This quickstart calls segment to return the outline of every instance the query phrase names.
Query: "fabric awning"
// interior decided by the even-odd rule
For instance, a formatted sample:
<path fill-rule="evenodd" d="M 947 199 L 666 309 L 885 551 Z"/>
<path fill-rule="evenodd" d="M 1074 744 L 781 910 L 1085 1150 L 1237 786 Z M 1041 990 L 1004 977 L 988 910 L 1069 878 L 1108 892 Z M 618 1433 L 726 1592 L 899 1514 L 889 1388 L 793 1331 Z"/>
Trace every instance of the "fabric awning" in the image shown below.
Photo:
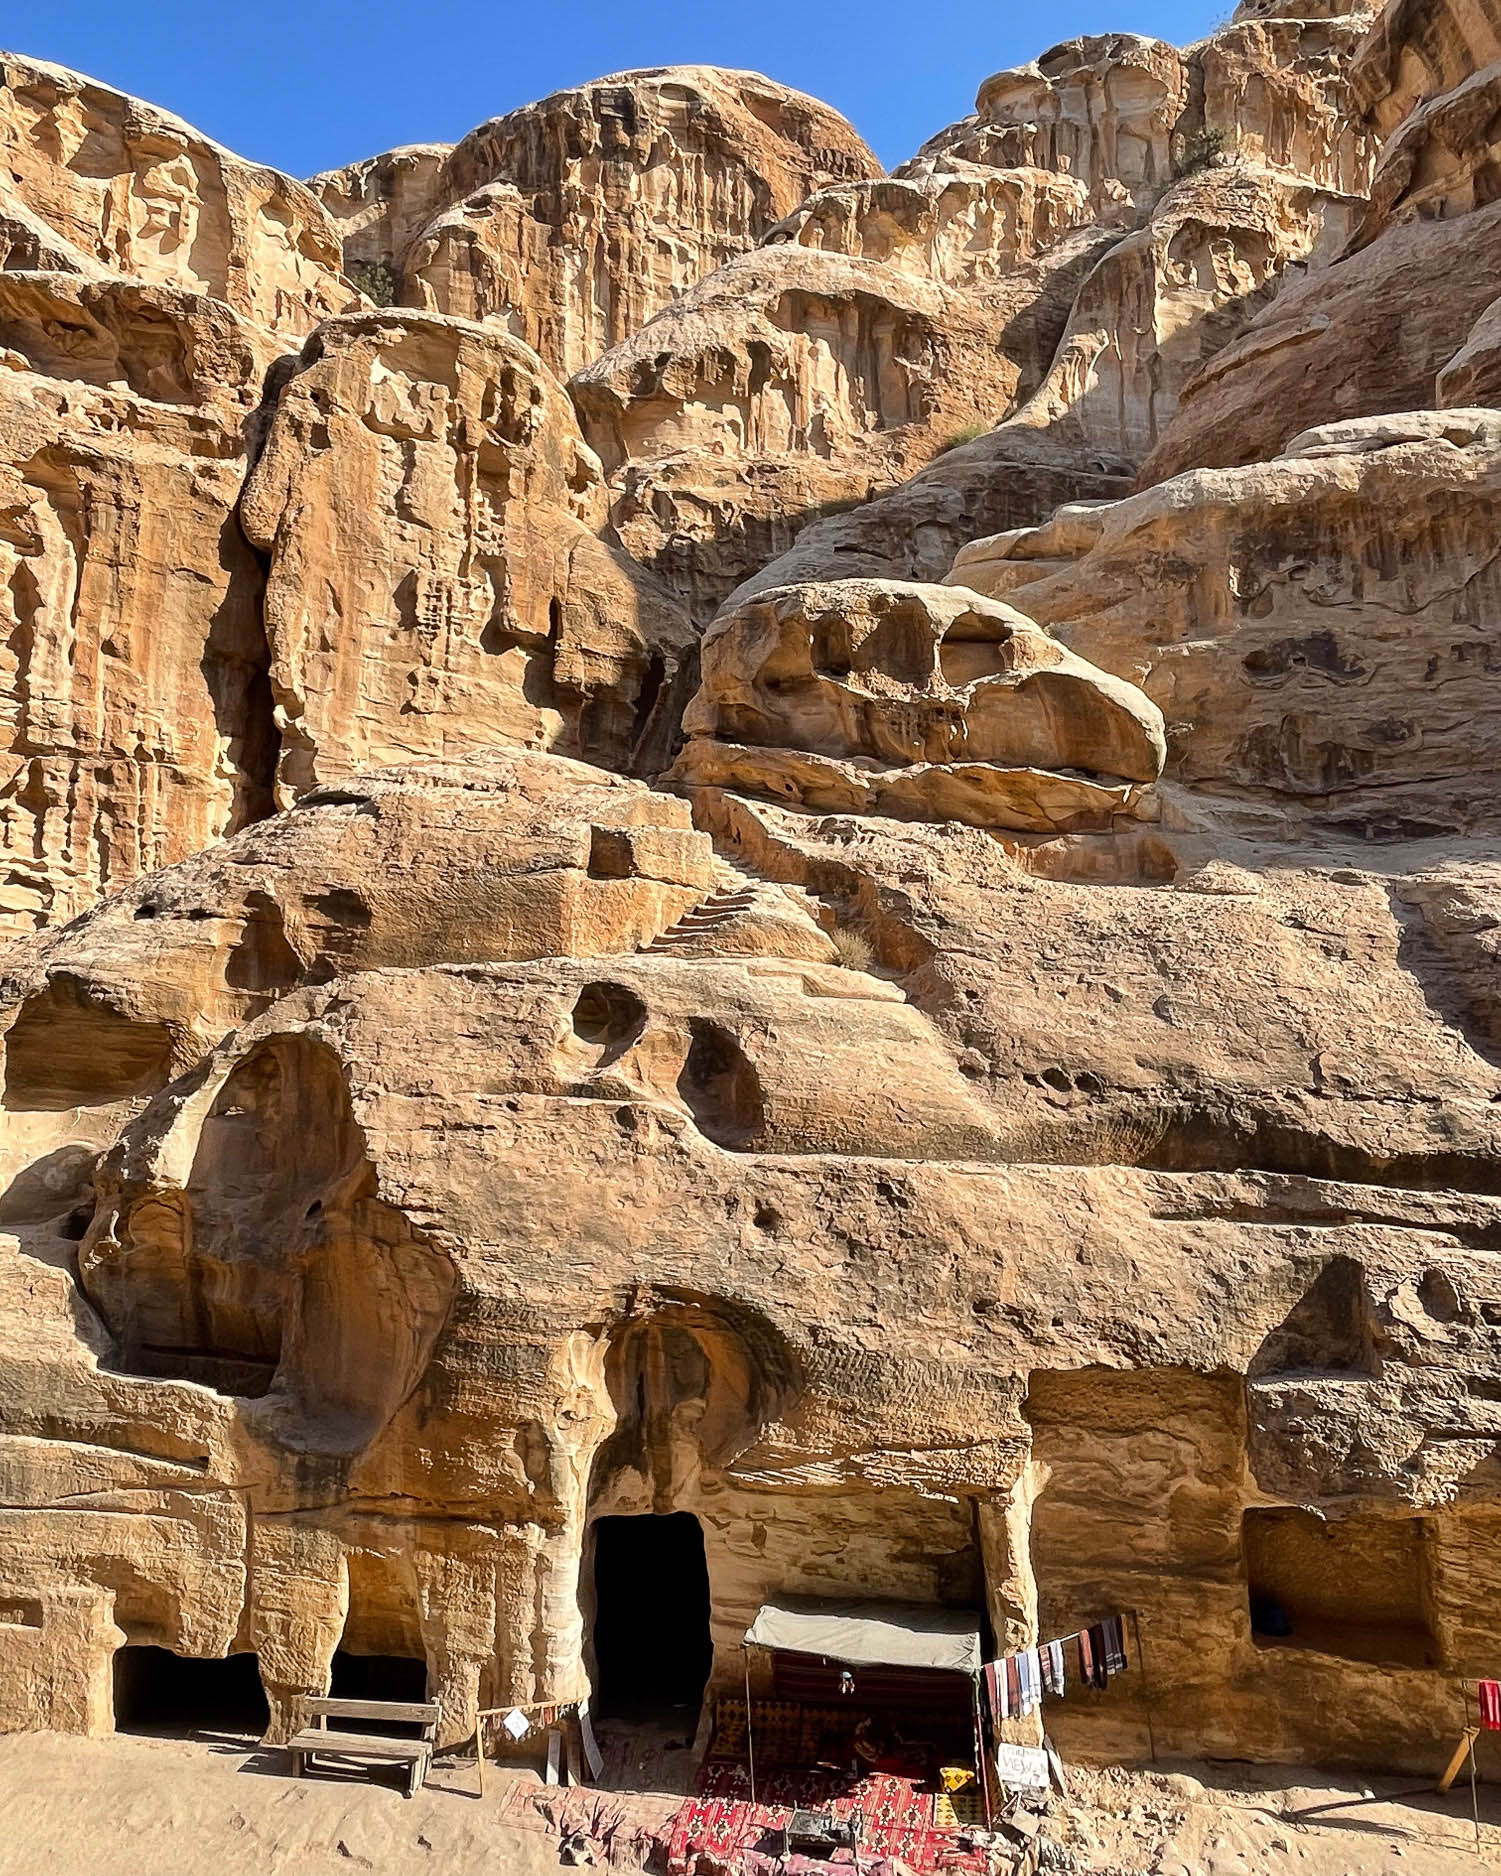
<path fill-rule="evenodd" d="M 781 1597 L 763 1604 L 745 1637 L 747 1643 L 772 1649 L 828 1658 L 852 1665 L 913 1667 L 975 1675 L 982 1665 L 980 1614 L 974 1611 L 926 1605 L 856 1599 Z"/>

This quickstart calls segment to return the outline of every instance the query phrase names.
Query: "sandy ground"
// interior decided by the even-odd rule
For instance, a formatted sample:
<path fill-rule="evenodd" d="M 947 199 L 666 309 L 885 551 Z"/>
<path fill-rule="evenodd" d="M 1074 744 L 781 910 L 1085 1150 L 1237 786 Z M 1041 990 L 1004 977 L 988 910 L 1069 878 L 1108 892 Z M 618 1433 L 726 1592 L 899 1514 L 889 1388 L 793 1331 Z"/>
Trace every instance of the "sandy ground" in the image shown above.
<path fill-rule="evenodd" d="M 8 1876 L 340 1876 L 365 1869 L 386 1876 L 548 1876 L 559 1867 L 557 1833 L 532 1805 L 540 1789 L 530 1776 L 493 1772 L 483 1801 L 477 1796 L 472 1758 L 441 1759 L 426 1790 L 409 1801 L 391 1784 L 319 1775 L 297 1782 L 285 1776 L 286 1756 L 228 1736 L 188 1740 L 123 1736 L 95 1741 L 48 1735 L 0 1737 L 0 1872 Z M 1388 1779 L 1369 1786 L 1299 1770 L 1200 1766 L 1167 1774 L 1073 1771 L 1070 1802 L 1054 1799 L 1043 1831 L 1062 1847 L 1053 1869 L 1129 1876 L 1444 1876 L 1501 1868 L 1501 1788 L 1481 1789 L 1482 1849 L 1477 1853 L 1468 1787 L 1443 1800 Z M 632 1814 L 648 1829 L 665 1823 L 679 1799 L 661 1793 L 631 1798 Z M 652 1867 L 638 1854 L 629 1854 L 617 1869 Z"/>

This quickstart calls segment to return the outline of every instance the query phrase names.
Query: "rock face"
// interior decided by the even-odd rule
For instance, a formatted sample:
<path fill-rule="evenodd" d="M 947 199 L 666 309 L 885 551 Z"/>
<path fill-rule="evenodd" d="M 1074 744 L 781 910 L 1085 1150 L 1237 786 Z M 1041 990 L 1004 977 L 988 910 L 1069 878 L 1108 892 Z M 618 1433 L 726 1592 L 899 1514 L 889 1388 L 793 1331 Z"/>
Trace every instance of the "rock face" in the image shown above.
<path fill-rule="evenodd" d="M 1169 773 L 1198 788 L 1280 798 L 1376 832 L 1420 810 L 1435 830 L 1491 825 L 1497 722 L 1491 699 L 1488 595 L 1496 546 L 1492 517 L 1501 467 L 1501 413 L 1455 410 L 1331 426 L 1296 437 L 1283 457 L 1235 470 L 1192 472 L 1120 503 L 1061 511 L 1048 526 L 977 541 L 960 554 L 951 577 L 958 586 L 1012 599 L 1105 669 L 1132 673 L 1160 706 L 1169 727 Z M 1455 604 L 1455 569 L 1462 568 L 1465 599 Z M 1165 562 L 1173 567 L 1171 584 L 1153 574 Z"/>
<path fill-rule="evenodd" d="M 0 145 L 9 193 L 74 252 L 109 270 L 215 297 L 245 317 L 276 332 L 300 336 L 322 317 L 357 307 L 360 296 L 341 275 L 341 251 L 335 227 L 310 190 L 290 178 L 240 159 L 172 116 L 61 67 L 0 55 Z M 64 251 L 30 256 L 25 265 L 65 266 Z"/>
<path fill-rule="evenodd" d="M 1501 344 L 1491 230 L 1500 21 L 1468 0 L 1398 0 L 1378 16 L 1255 0 L 1186 52 L 1126 33 L 1073 41 L 981 85 L 976 111 L 887 178 L 835 113 L 755 75 L 687 68 L 605 78 L 497 119 L 455 146 L 417 145 L 294 185 L 87 79 L 4 61 L 0 307 L 0 1726 L 108 1732 L 172 1652 L 207 1686 L 228 1656 L 259 1676 L 272 1741 L 334 1677 L 406 1673 L 442 1702 L 444 1742 L 471 1736 L 478 1706 L 639 1699 L 611 1641 L 613 1609 L 665 1660 L 703 1663 L 705 1704 L 788 1693 L 744 1631 L 768 1595 L 871 1596 L 979 1610 L 996 1654 L 1133 1609 L 1132 1674 L 1047 1702 L 1047 1736 L 1076 1758 L 1209 1755 L 1437 1772 L 1453 1745 L 1456 1679 L 1495 1671 L 1501 1579 L 1501 720 L 1495 707 Z"/>
<path fill-rule="evenodd" d="M 255 409 L 264 362 L 262 337 L 221 302 L 177 288 L 0 270 L 0 623 L 0 714 L 5 750 L 0 776 L 0 932 L 62 919 L 141 872 L 191 853 L 233 826 L 270 810 L 276 739 L 265 681 L 260 567 L 234 524 L 241 479 L 238 430 Z"/>
<path fill-rule="evenodd" d="M 359 767 L 490 744 L 573 748 L 608 761 L 623 762 L 649 729 L 651 709 L 690 640 L 689 628 L 654 583 L 590 531 L 586 519 L 602 520 L 603 494 L 598 464 L 583 444 L 564 390 L 526 347 L 496 328 L 422 315 L 373 314 L 324 324 L 281 389 L 240 509 L 247 536 L 267 557 L 266 628 L 282 743 L 282 780 L 294 790 Z"/>
<path fill-rule="evenodd" d="M 1139 784 L 1156 780 L 1165 755 L 1161 716 L 1140 692 L 1071 655 L 1019 613 L 963 592 L 903 584 L 852 581 L 767 592 L 720 619 L 702 646 L 703 685 L 683 721 L 689 741 L 671 774 L 683 783 L 732 787 L 817 809 L 1046 831 L 1109 828 L 1115 814 L 1151 814 Z"/>
<path fill-rule="evenodd" d="M 1335 264 L 1282 293 L 1183 390 L 1181 414 L 1143 468 L 1144 484 L 1195 466 L 1229 466 L 1273 456 L 1298 430 L 1317 424 L 1430 407 L 1436 402 L 1485 401 L 1489 380 L 1466 353 L 1468 337 L 1491 304 L 1498 209 L 1488 180 L 1496 161 L 1495 101 L 1501 67 L 1481 59 L 1480 70 L 1456 47 L 1442 6 L 1424 11 L 1394 8 L 1382 16 L 1351 67 L 1351 83 L 1387 136 L 1371 181 L 1369 203 Z M 1489 47 L 1492 27 L 1478 14 L 1465 29 Z M 1397 79 L 1390 34 L 1399 31 L 1407 64 Z M 1453 360 L 1458 368 L 1439 394 L 1434 382 Z M 1395 115 L 1394 95 L 1417 107 Z"/>
<path fill-rule="evenodd" d="M 565 376 L 632 332 L 697 279 L 748 247 L 821 184 L 880 173 L 875 159 L 850 126 L 828 107 L 757 75 L 699 67 L 674 67 L 604 78 L 480 125 L 449 151 L 433 145 L 398 151 L 313 179 L 312 186 L 342 222 L 350 262 L 389 269 L 392 299 L 430 311 L 503 323 Z"/>

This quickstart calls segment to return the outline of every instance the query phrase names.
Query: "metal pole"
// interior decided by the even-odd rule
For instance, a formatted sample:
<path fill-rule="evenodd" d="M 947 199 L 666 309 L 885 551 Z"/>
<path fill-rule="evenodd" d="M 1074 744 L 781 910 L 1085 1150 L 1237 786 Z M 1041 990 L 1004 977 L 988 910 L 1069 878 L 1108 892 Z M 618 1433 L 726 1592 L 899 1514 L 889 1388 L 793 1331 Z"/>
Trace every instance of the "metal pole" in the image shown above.
<path fill-rule="evenodd" d="M 1138 1610 L 1133 1607 L 1130 1611 L 1136 1642 L 1140 1669 L 1142 1674 L 1145 1714 L 1147 1726 L 1151 1759 L 1154 1766 L 1158 1765 L 1158 1757 L 1153 1720 L 1151 1688 L 1141 1636 L 1141 1629 Z"/>
<path fill-rule="evenodd" d="M 752 1729 L 751 1698 L 749 1668 L 749 1644 L 743 1648 L 747 1751 L 750 1786 L 750 1801 L 753 1806 L 756 1801 L 755 1774 Z"/>
<path fill-rule="evenodd" d="M 976 1758 L 976 1769 L 981 1788 L 987 1829 L 993 1828 L 993 1816 L 984 1742 L 983 1722 L 979 1689 L 981 1678 L 977 1675 L 972 1675 L 971 1680 Z"/>
<path fill-rule="evenodd" d="M 1478 1813 L 1477 1779 L 1475 1751 L 1475 1734 L 1471 1734 L 1468 1752 L 1472 1801 L 1472 1808 L 1477 1854 L 1481 1851 L 1481 1834 Z M 1462 1682 L 1462 1691 L 1465 1707 L 1466 1730 L 1469 1731 L 1468 1718 L 1468 1687 Z"/>

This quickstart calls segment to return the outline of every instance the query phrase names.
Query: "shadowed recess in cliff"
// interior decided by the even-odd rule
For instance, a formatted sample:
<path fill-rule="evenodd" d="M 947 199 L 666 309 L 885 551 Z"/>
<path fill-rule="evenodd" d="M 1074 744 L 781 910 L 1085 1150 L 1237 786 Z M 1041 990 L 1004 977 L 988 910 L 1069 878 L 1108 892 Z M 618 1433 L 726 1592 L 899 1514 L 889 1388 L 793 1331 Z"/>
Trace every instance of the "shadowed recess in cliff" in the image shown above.
<path fill-rule="evenodd" d="M 615 1415 L 615 1428 L 595 1457 L 590 1486 L 591 1501 L 598 1501 L 624 1469 L 638 1473 L 649 1488 L 653 1511 L 674 1511 L 682 1484 L 703 1466 L 726 1467 L 791 1406 L 802 1388 L 801 1367 L 782 1334 L 760 1313 L 730 1299 L 661 1293 L 648 1299 L 611 1333 L 604 1372 Z"/>
<path fill-rule="evenodd" d="M 109 1003 L 101 992 L 68 972 L 56 972 L 41 991 L 27 999 L 5 1037 L 5 1108 L 55 1110 L 99 1105 L 157 1091 L 169 1079 L 173 1037 L 163 1023 L 137 1021 Z"/>
<path fill-rule="evenodd" d="M 326 1047 L 301 1034 L 264 1039 L 230 1068 L 200 1121 L 191 1106 L 177 1122 L 193 1160 L 184 1187 L 133 1195 L 115 1164 L 104 1176 L 107 1200 L 80 1252 L 83 1285 L 120 1343 L 120 1362 L 131 1371 L 196 1379 L 232 1395 L 276 1395 L 276 1427 L 290 1443 L 325 1452 L 358 1451 L 389 1419 L 416 1384 L 446 1317 L 455 1281 L 450 1263 L 380 1199 L 337 1058 Z"/>

